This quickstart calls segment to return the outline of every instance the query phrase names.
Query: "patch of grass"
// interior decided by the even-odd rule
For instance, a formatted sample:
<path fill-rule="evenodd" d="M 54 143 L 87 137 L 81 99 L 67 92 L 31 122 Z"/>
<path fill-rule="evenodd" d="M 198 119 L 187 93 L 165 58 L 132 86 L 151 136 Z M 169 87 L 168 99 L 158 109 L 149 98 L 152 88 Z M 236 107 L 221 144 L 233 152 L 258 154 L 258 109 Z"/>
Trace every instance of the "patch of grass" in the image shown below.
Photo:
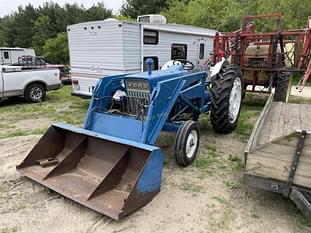
<path fill-rule="evenodd" d="M 5 113 L 10 114 L 10 118 L 13 120 L 20 119 L 24 119 L 44 117 L 48 117 L 50 116 L 57 117 L 58 114 L 56 110 L 61 107 L 65 107 L 69 110 L 62 114 L 65 114 L 85 113 L 87 109 L 89 101 L 81 98 L 71 96 L 71 86 L 65 86 L 59 90 L 48 92 L 47 97 L 45 101 L 38 103 L 27 103 L 21 99 L 17 101 L 15 100 L 13 101 L 9 100 L 2 103 L 0 109 L 0 113 Z"/>
<path fill-rule="evenodd" d="M 9 138 L 20 136 L 36 135 L 40 135 L 46 132 L 47 130 L 47 128 L 36 128 L 38 129 L 28 130 L 16 130 L 12 132 L 3 132 L 5 133 L 0 132 L 0 139 L 4 139 Z"/>
<path fill-rule="evenodd" d="M 241 186 L 241 182 L 232 182 L 226 181 L 225 183 L 228 188 L 234 190 L 239 189 Z"/>
<path fill-rule="evenodd" d="M 303 77 L 303 73 L 301 72 L 295 72 L 293 76 L 292 83 L 293 86 L 296 86 L 299 82 L 302 77 Z M 305 86 L 311 86 L 311 80 L 309 79 Z"/>
<path fill-rule="evenodd" d="M 261 218 L 256 214 L 252 213 L 251 216 L 251 217 L 256 219 Z"/>
<path fill-rule="evenodd" d="M 0 233 L 9 233 L 9 229 L 5 227 L 0 226 Z"/>
<path fill-rule="evenodd" d="M 240 158 L 238 156 L 230 154 L 228 158 L 228 159 L 231 163 L 231 166 L 232 170 L 236 171 L 240 171 L 244 168 L 244 164 Z"/>
<path fill-rule="evenodd" d="M 262 110 L 264 106 L 265 105 L 261 102 L 257 105 L 253 103 L 252 104 L 244 103 L 241 109 L 240 116 L 237 127 L 236 128 L 234 132 L 237 136 L 243 140 L 247 139 L 250 135 L 254 126 L 254 125 Z"/>
<path fill-rule="evenodd" d="M 13 128 L 15 127 L 8 124 L 0 124 L 0 129 L 8 129 Z"/>
<path fill-rule="evenodd" d="M 220 153 L 217 152 L 217 150 L 210 150 L 208 146 L 204 152 L 204 155 L 202 152 L 202 155 L 194 161 L 194 166 L 198 168 L 200 170 L 209 174 L 211 174 L 211 172 L 221 165 Z"/>
<path fill-rule="evenodd" d="M 215 144 L 208 144 L 206 148 L 208 151 L 213 153 L 217 152 L 217 148 Z"/>
<path fill-rule="evenodd" d="M 229 172 L 237 172 L 241 171 L 244 167 L 244 164 L 242 160 L 237 156 L 230 154 L 228 158 L 226 159 L 223 154 L 224 152 L 218 150 L 216 146 L 212 144 L 208 144 L 205 148 L 200 155 L 193 163 L 194 167 L 198 168 L 202 173 L 211 176 L 221 173 L 221 174 L 225 174 Z"/>
<path fill-rule="evenodd" d="M 311 104 L 311 98 L 302 97 L 296 96 L 291 95 L 289 101 L 290 103 L 303 104 Z"/>
<path fill-rule="evenodd" d="M 193 193 L 197 193 L 202 192 L 202 188 L 204 187 L 191 183 L 185 182 L 186 183 L 182 183 L 180 188 L 185 191 L 188 192 Z"/>
<path fill-rule="evenodd" d="M 213 195 L 213 199 L 218 201 L 219 203 L 224 204 L 228 203 L 228 202 L 224 197 L 214 196 Z"/>
<path fill-rule="evenodd" d="M 14 99 L 5 101 L 0 104 L 0 129 L 9 129 L 14 128 L 13 124 L 29 119 L 39 119 L 48 119 L 54 122 L 64 122 L 78 126 L 82 126 L 88 106 L 90 100 L 87 100 L 71 96 L 71 86 L 65 86 L 59 90 L 48 92 L 47 97 L 45 101 L 40 103 L 32 103 L 34 104 L 27 103 L 22 99 Z M 3 130 L 0 134 L 0 139 L 18 136 L 24 136 L 32 134 L 41 134 L 45 132 L 46 128 L 36 128 L 35 123 L 32 130 L 13 130 Z"/>
<path fill-rule="evenodd" d="M 298 229 L 301 230 L 306 229 L 304 228 L 309 228 L 311 227 L 311 223 L 310 220 L 309 220 L 303 215 L 301 214 L 303 213 L 298 213 L 300 214 L 296 215 L 295 222 L 297 224 L 295 224 Z"/>

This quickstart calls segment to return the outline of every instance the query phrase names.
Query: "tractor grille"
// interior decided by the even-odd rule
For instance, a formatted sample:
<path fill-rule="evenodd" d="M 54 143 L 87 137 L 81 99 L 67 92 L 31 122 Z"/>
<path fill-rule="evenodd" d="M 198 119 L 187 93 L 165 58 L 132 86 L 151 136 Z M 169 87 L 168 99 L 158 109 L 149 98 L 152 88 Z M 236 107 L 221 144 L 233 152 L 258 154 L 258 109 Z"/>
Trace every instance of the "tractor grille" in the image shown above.
<path fill-rule="evenodd" d="M 150 95 L 149 84 L 147 80 L 126 80 L 125 85 L 126 83 L 127 93 L 127 99 L 126 108 L 128 113 L 136 115 L 145 116 L 147 115 Z"/>

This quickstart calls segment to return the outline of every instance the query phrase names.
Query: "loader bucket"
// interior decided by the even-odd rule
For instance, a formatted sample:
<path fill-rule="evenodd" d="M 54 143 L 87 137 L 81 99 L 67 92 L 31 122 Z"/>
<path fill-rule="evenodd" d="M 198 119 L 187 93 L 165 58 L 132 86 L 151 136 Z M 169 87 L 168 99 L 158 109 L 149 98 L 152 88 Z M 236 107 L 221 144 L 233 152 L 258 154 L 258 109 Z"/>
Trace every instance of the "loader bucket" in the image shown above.
<path fill-rule="evenodd" d="M 20 165 L 17 166 L 17 170 L 22 174 L 39 183 L 61 194 L 66 197 L 105 215 L 115 219 L 118 219 L 132 212 L 150 202 L 155 195 L 160 191 L 163 158 L 161 150 L 157 147 L 139 143 L 133 141 L 117 138 L 64 124 L 53 124 Z"/>

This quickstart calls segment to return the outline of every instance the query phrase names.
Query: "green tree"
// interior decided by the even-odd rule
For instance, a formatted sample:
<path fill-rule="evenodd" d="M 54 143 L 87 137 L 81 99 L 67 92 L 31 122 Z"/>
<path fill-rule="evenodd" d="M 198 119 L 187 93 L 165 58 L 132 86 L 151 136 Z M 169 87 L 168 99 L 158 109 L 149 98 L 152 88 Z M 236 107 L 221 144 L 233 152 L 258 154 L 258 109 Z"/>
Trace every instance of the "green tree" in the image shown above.
<path fill-rule="evenodd" d="M 0 46 L 4 46 L 8 45 L 6 43 L 5 31 L 4 33 L 5 28 L 5 24 L 6 18 L 0 18 Z"/>
<path fill-rule="evenodd" d="M 34 23 L 34 29 L 35 33 L 32 38 L 32 45 L 35 50 L 37 54 L 43 54 L 43 47 L 47 39 L 55 36 L 57 32 L 54 31 L 52 23 L 48 15 L 42 15 L 36 19 Z"/>
<path fill-rule="evenodd" d="M 24 7 L 26 8 L 20 7 L 19 6 L 18 11 L 14 12 L 12 15 L 8 16 L 7 21 L 4 26 L 5 27 L 3 31 L 4 35 L 6 39 L 6 45 L 14 47 L 14 46 L 23 47 L 31 47 L 32 43 L 32 37 L 34 33 L 34 22 L 37 17 L 37 10 L 30 4 L 26 6 Z"/>
<path fill-rule="evenodd" d="M 186 1 L 174 0 L 169 3 L 168 9 L 161 12 L 168 18 L 169 22 L 183 23 L 197 26 L 220 30 L 221 31 L 229 31 L 234 30 L 240 26 L 240 18 L 242 14 L 242 10 L 236 2 L 232 0 L 225 0 L 221 1 L 215 0 L 198 0 Z"/>
<path fill-rule="evenodd" d="M 102 3 L 96 3 L 98 4 L 94 5 L 86 11 L 86 15 L 87 19 L 91 21 L 92 20 L 102 20 L 113 16 L 112 12 L 113 11 L 104 7 L 106 6 Z"/>
<path fill-rule="evenodd" d="M 247 15 L 254 15 L 277 12 L 281 12 L 284 14 L 282 29 L 297 28 L 304 28 L 306 24 L 307 18 L 311 13 L 311 0 L 273 0 L 269 1 L 263 0 L 225 0 L 221 1 L 215 0 L 171 0 L 169 3 L 168 8 L 161 12 L 167 17 L 169 22 L 181 23 L 216 29 L 222 31 L 232 31 L 240 28 L 242 16 Z M 275 20 L 268 19 L 264 20 L 254 20 L 257 31 L 268 31 L 275 28 Z"/>
<path fill-rule="evenodd" d="M 173 0 L 175 1 L 170 1 L 169 4 L 168 8 L 161 12 L 161 14 L 165 15 L 168 19 L 170 23 L 176 23 L 185 24 L 189 24 L 188 16 L 187 11 L 188 13 L 188 1 Z M 183 13 L 180 13 L 181 12 Z"/>
<path fill-rule="evenodd" d="M 48 62 L 55 63 L 68 64 L 69 62 L 69 54 L 67 37 L 67 33 L 65 32 L 60 32 L 62 33 L 58 33 L 56 37 L 54 38 L 47 39 L 44 46 L 43 47 L 43 53 L 45 58 Z"/>
<path fill-rule="evenodd" d="M 38 55 L 43 55 L 43 47 L 47 39 L 51 38 L 55 38 L 58 33 L 66 31 L 66 27 L 69 25 L 86 21 L 105 19 L 105 18 L 112 17 L 112 10 L 106 8 L 103 3 L 99 3 L 92 6 L 91 8 L 87 9 L 82 5 L 72 4 L 65 4 L 63 8 L 59 4 L 51 2 L 47 2 L 36 8 L 35 8 L 30 4 L 24 7 L 19 6 L 18 10 L 0 20 L 0 45 L 14 47 L 34 47 Z"/>
<path fill-rule="evenodd" d="M 291 29 L 298 28 L 305 28 L 306 26 L 308 16 L 311 16 L 311 1 L 309 0 L 282 0 L 281 3 L 281 9 L 284 14 L 284 20 L 283 24 L 284 28 L 293 28 Z"/>
<path fill-rule="evenodd" d="M 121 11 L 121 15 L 126 16 L 133 18 L 138 18 L 136 17 L 140 15 L 151 14 L 159 13 L 159 12 L 167 7 L 167 0 L 147 0 L 149 1 L 141 0 L 127 0 L 122 6 Z"/>

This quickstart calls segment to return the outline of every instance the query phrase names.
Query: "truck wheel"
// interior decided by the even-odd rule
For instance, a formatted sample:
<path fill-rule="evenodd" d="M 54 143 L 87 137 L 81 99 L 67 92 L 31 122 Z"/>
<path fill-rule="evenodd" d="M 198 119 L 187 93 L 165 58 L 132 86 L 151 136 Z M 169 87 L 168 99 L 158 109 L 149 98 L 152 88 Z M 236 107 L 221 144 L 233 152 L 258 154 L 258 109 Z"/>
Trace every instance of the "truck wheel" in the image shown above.
<path fill-rule="evenodd" d="M 276 84 L 275 89 L 274 101 L 285 102 L 286 102 L 287 91 L 288 91 L 289 86 L 289 82 L 291 74 L 290 72 L 282 71 L 280 71 L 277 76 Z"/>
<path fill-rule="evenodd" d="M 178 165 L 184 167 L 190 165 L 196 157 L 198 151 L 200 139 L 200 133 L 198 125 L 196 122 L 189 120 L 190 121 L 183 122 L 178 131 L 176 136 L 175 143 L 175 158 Z"/>
<path fill-rule="evenodd" d="M 43 85 L 39 83 L 33 83 L 26 87 L 25 91 L 24 96 L 27 102 L 35 103 L 40 102 L 44 100 L 46 96 L 46 91 L 44 85 Z"/>
<path fill-rule="evenodd" d="M 240 69 L 235 66 L 224 66 L 212 81 L 211 92 L 211 117 L 210 117 L 212 125 L 215 131 L 219 133 L 229 133 L 233 131 L 236 127 L 239 118 L 241 107 L 242 98 L 243 92 L 243 81 Z"/>

